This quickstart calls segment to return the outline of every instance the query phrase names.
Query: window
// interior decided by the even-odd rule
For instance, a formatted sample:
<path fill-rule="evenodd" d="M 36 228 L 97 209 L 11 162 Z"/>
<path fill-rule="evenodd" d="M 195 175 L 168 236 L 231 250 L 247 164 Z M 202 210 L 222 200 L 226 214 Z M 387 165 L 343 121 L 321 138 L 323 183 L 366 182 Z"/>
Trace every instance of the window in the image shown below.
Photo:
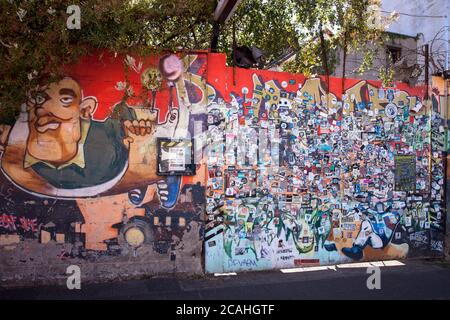
<path fill-rule="evenodd" d="M 401 58 L 401 52 L 402 52 L 401 48 L 398 47 L 388 46 L 386 50 L 387 61 L 387 65 L 394 64 L 400 60 Z"/>

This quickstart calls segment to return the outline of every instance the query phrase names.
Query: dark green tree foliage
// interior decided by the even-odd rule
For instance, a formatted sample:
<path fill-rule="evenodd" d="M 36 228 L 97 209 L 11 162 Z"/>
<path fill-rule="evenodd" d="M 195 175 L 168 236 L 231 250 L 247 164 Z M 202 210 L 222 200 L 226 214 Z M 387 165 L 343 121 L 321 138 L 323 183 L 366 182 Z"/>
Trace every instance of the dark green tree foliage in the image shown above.
<path fill-rule="evenodd" d="M 119 53 L 134 52 L 141 54 L 156 54 L 164 50 L 207 48 L 209 44 L 209 35 L 212 22 L 212 13 L 216 5 L 214 0 L 193 1 L 171 0 L 82 0 L 0 0 L 0 111 L 0 123 L 11 123 L 27 93 L 41 83 L 58 79 L 62 74 L 63 65 L 75 62 L 81 56 L 87 54 L 94 49 L 105 48 Z M 66 11 L 69 5 L 79 5 L 81 12 L 81 29 L 70 30 L 65 26 L 69 15 Z"/>
<path fill-rule="evenodd" d="M 208 49 L 211 42 L 213 26 L 213 13 L 218 1 L 214 0 L 186 1 L 182 0 L 0 0 L 0 9 L 0 123 L 11 123 L 26 95 L 40 84 L 58 79 L 62 74 L 62 67 L 66 64 L 76 62 L 78 58 L 96 49 L 107 49 L 117 53 L 156 54 L 164 51 Z M 376 0 L 242 0 L 234 15 L 221 29 L 218 49 L 227 53 L 229 63 L 232 63 L 233 23 L 236 27 L 236 45 L 256 46 L 265 52 L 265 66 L 291 52 L 295 53 L 295 59 L 285 64 L 286 71 L 310 74 L 332 72 L 335 58 L 333 53 L 338 45 L 350 51 L 355 49 L 364 50 L 364 43 L 379 40 L 381 31 L 368 25 L 371 18 L 370 5 L 377 5 Z M 65 26 L 69 15 L 66 11 L 69 5 L 79 5 L 81 9 L 81 30 L 70 30 Z M 366 59 L 364 63 L 369 64 L 371 59 Z"/>
<path fill-rule="evenodd" d="M 382 1 L 376 0 L 338 0 L 334 1 L 320 0 L 297 0 L 299 11 L 304 13 L 308 12 L 311 14 L 298 14 L 303 18 L 304 29 L 309 30 L 299 38 L 298 54 L 294 60 L 287 64 L 286 69 L 292 72 L 302 72 L 306 74 L 325 74 L 326 69 L 332 74 L 336 61 L 336 51 L 339 47 L 342 51 L 344 64 L 349 53 L 360 52 L 363 56 L 363 60 L 359 69 L 361 73 L 370 68 L 376 50 L 384 40 L 384 30 L 395 17 L 388 17 L 376 16 L 377 11 L 380 7 Z M 345 73 L 339 76 L 345 79 Z M 304 39 L 308 39 L 305 44 Z"/>
<path fill-rule="evenodd" d="M 265 54 L 265 60 L 268 62 L 278 59 L 286 53 L 289 48 L 297 48 L 300 35 L 296 31 L 296 23 L 295 14 L 297 9 L 294 1 L 280 0 L 243 0 L 231 19 L 222 29 L 219 45 L 219 49 L 227 53 L 228 60 L 231 64 L 232 58 L 232 54 L 233 34 L 232 30 L 234 22 L 236 30 L 236 41 L 237 45 L 255 46 L 263 50 Z"/>

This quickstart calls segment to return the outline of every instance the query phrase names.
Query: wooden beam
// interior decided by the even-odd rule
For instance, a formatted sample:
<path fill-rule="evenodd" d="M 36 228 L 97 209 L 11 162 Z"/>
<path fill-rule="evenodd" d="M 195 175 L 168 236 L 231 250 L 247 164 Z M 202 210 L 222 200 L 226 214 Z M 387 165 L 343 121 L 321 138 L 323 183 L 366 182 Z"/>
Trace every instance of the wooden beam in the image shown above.
<path fill-rule="evenodd" d="M 220 0 L 215 10 L 214 15 L 214 20 L 218 22 L 219 23 L 224 23 L 228 21 L 230 17 L 231 17 L 238 6 L 240 4 L 241 0 Z"/>

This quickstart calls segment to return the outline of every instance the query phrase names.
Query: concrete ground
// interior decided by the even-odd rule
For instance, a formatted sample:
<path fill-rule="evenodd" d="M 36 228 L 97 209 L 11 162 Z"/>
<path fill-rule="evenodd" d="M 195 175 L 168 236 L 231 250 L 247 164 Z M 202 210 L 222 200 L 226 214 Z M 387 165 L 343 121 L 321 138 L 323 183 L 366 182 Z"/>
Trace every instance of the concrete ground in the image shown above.
<path fill-rule="evenodd" d="M 5 300 L 30 299 L 36 300 L 57 299 L 69 300 L 78 299 L 115 299 L 190 300 L 294 300 L 319 299 L 450 299 L 450 264 L 438 261 L 420 260 L 408 260 L 401 266 L 387 266 L 381 267 L 381 289 L 368 290 L 366 283 L 369 275 L 366 268 L 342 268 L 338 267 L 334 270 L 313 271 L 294 273 L 284 273 L 277 271 L 239 273 L 234 276 L 205 276 L 200 278 L 176 277 L 163 277 L 97 284 L 82 284 L 81 290 L 70 290 L 65 287 L 51 287 L 8 289 L 0 288 L 0 299 Z"/>

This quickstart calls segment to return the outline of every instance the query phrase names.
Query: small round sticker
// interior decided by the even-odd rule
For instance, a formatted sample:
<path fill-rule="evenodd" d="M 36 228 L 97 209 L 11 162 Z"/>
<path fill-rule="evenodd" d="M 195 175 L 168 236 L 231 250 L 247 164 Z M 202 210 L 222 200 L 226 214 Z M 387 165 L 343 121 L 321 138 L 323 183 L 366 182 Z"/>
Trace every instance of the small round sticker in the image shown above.
<path fill-rule="evenodd" d="M 386 116 L 390 118 L 394 118 L 396 117 L 398 112 L 397 108 L 395 104 L 394 104 L 391 103 L 386 106 L 385 111 Z"/>

